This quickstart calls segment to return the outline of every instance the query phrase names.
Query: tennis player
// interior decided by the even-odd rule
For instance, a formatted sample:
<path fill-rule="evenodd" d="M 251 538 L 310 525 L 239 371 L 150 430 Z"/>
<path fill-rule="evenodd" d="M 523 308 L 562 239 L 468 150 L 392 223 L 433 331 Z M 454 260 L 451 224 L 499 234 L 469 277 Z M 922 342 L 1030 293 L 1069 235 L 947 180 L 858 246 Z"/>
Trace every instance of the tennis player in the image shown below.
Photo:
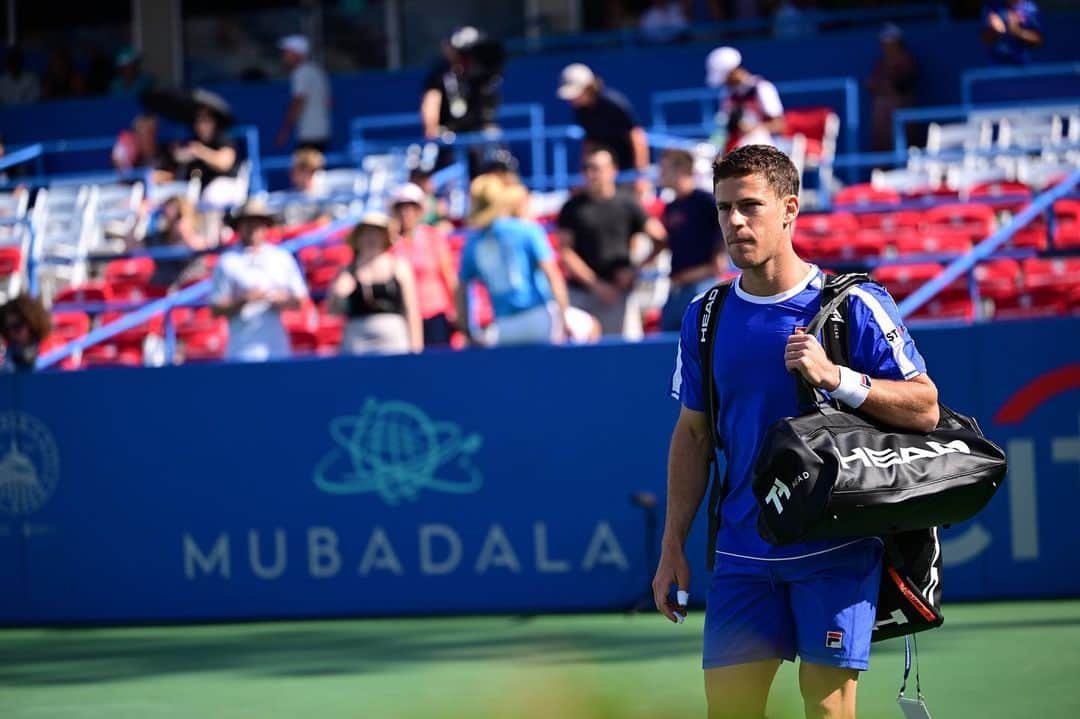
<path fill-rule="evenodd" d="M 799 174 L 789 158 L 772 146 L 750 145 L 735 150 L 714 162 L 713 178 L 720 225 L 731 261 L 742 271 L 723 305 L 717 328 L 713 367 L 701 368 L 698 353 L 700 297 L 693 301 L 684 316 L 671 392 L 682 404 L 670 446 L 666 523 L 653 590 L 657 607 L 670 621 L 680 621 L 686 607 L 668 597 L 672 589 L 689 590 L 690 570 L 683 546 L 706 489 L 711 446 L 701 372 L 713 372 L 718 394 L 718 429 L 728 469 L 727 490 L 721 507 L 715 567 L 707 597 L 703 659 L 709 719 L 750 719 L 763 716 L 771 683 L 782 661 L 800 657 L 799 678 L 807 718 L 854 719 L 858 673 L 867 669 L 881 569 L 881 541 L 873 537 L 772 547 L 757 534 L 758 508 L 751 488 L 753 463 L 765 431 L 775 420 L 799 414 L 794 371 L 838 400 L 892 426 L 930 432 L 938 421 L 937 391 L 891 297 L 880 287 L 865 284 L 852 290 L 848 322 L 851 367 L 838 366 L 829 360 L 817 338 L 800 333 L 820 308 L 821 270 L 796 256 L 791 238 L 799 209 Z"/>

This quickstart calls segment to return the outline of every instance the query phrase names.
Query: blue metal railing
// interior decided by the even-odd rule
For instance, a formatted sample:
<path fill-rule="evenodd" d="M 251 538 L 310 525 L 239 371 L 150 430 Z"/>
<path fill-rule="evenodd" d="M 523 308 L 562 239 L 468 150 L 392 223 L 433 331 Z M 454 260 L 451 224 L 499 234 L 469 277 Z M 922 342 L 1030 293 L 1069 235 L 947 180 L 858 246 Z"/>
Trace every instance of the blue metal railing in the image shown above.
<path fill-rule="evenodd" d="M 116 140 L 114 135 L 35 143 L 13 151 L 0 160 L 0 170 L 16 165 L 33 162 L 37 173 L 33 176 L 14 178 L 0 188 L 17 185 L 36 187 L 60 183 L 66 184 L 78 182 L 87 184 L 144 180 L 149 176 L 149 170 L 139 169 L 124 172 L 110 171 L 67 173 L 46 173 L 45 162 L 48 155 L 93 152 L 111 152 Z M 263 182 L 258 128 L 254 126 L 241 126 L 230 129 L 232 134 L 243 138 L 251 173 L 250 188 L 252 192 L 262 192 L 265 186 Z"/>
<path fill-rule="evenodd" d="M 1080 181 L 1080 170 L 1076 170 L 1057 186 L 1039 195 L 1026 207 L 1014 216 L 1011 221 L 981 242 L 968 253 L 952 262 L 939 274 L 898 304 L 901 315 L 907 317 L 929 301 L 938 293 L 962 275 L 972 270 L 976 263 L 986 259 L 991 255 L 1020 229 L 1026 226 L 1040 214 L 1050 208 L 1053 203 L 1069 194 Z"/>
<path fill-rule="evenodd" d="M 90 346 L 104 342 L 122 332 L 139 326 L 160 315 L 164 315 L 166 339 L 166 361 L 171 363 L 173 359 L 174 342 L 169 340 L 176 335 L 172 326 L 171 310 L 178 307 L 205 305 L 205 298 L 211 288 L 211 279 L 205 279 L 182 289 L 166 297 L 152 301 L 125 315 L 39 357 L 36 368 L 40 370 L 48 368 L 62 361 L 76 352 L 80 352 Z M 310 246 L 325 243 L 329 236 L 341 230 L 355 225 L 359 220 L 359 216 L 350 216 L 335 221 L 304 235 L 282 242 L 280 247 L 294 253 Z M 78 309 L 78 305 L 72 305 L 71 309 Z"/>
<path fill-rule="evenodd" d="M 1001 103 L 957 105 L 900 109 L 895 112 L 893 118 L 894 145 L 897 156 L 907 152 L 906 128 L 909 123 L 922 122 L 945 120 L 967 119 L 972 112 L 984 113 L 1007 112 L 1017 110 L 1031 111 L 1036 110 L 1051 110 L 1057 108 L 1080 108 L 1080 98 L 1041 99 L 1037 102 L 1027 101 L 1017 101 Z"/>
<path fill-rule="evenodd" d="M 850 152 L 858 148 L 859 124 L 859 82 L 853 77 L 834 77 L 808 80 L 777 82 L 776 87 L 782 97 L 798 94 L 814 94 L 839 93 L 843 96 L 842 121 L 842 132 L 845 138 L 844 149 Z M 649 97 L 654 129 L 662 131 L 668 130 L 668 106 L 676 104 L 697 103 L 699 107 L 701 131 L 707 134 L 714 128 L 717 108 L 723 96 L 723 89 L 699 87 L 655 92 Z"/>
<path fill-rule="evenodd" d="M 974 87 L 977 83 L 999 81 L 1003 80 L 1012 81 L 1019 79 L 1028 79 L 1038 77 L 1049 77 L 1075 75 L 1080 79 L 1080 63 L 1066 63 L 1035 64 L 1019 66 L 998 66 L 970 69 L 963 72 L 961 76 L 961 103 L 966 106 L 973 104 Z"/>
<path fill-rule="evenodd" d="M 423 144 L 437 141 L 421 137 L 419 112 L 398 113 L 356 118 L 350 124 L 351 134 L 349 152 L 355 161 L 370 153 L 411 144 Z M 526 121 L 524 132 L 516 128 L 509 129 L 497 128 L 490 132 L 463 133 L 456 135 L 452 144 L 456 146 L 504 141 L 529 141 L 533 175 L 538 177 L 546 174 L 546 160 L 543 141 L 545 118 L 543 105 L 536 103 L 519 103 L 499 106 L 496 117 L 500 123 L 522 119 Z M 391 131 L 388 137 L 373 137 L 373 131 Z"/>

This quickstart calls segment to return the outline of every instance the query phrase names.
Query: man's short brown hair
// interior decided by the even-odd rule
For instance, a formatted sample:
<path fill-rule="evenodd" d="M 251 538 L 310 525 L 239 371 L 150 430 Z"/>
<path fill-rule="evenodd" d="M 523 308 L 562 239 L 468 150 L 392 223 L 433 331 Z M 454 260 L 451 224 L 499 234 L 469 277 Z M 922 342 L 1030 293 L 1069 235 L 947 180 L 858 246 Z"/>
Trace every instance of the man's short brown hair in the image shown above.
<path fill-rule="evenodd" d="M 754 174 L 761 175 L 779 198 L 799 194 L 800 181 L 799 172 L 788 156 L 773 146 L 756 144 L 737 148 L 723 156 L 718 156 L 713 165 L 713 180 L 714 188 L 721 179 L 739 178 Z"/>
<path fill-rule="evenodd" d="M 694 157 L 689 151 L 678 149 L 666 149 L 661 156 L 661 160 L 667 160 L 675 168 L 683 172 L 692 173 L 694 164 Z"/>
<path fill-rule="evenodd" d="M 292 165 L 312 172 L 320 170 L 325 167 L 325 158 L 322 152 L 312 148 L 303 148 L 293 153 L 292 160 Z"/>

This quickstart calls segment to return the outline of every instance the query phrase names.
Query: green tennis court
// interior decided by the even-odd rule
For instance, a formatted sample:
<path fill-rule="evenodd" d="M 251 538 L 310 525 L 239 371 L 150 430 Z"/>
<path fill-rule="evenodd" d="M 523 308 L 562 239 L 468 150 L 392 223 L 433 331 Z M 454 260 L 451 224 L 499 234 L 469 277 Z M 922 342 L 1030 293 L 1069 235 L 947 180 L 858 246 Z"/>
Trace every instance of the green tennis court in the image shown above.
<path fill-rule="evenodd" d="M 655 614 L 291 622 L 150 628 L 0 631 L 0 717 L 217 718 L 342 717 L 704 717 L 699 661 L 701 613 L 682 626 L 669 625 Z M 946 606 L 946 626 L 920 638 L 923 689 L 934 718 L 1044 719 L 1080 717 L 1080 600 Z M 899 717 L 895 701 L 903 663 L 903 640 L 876 645 L 871 669 L 861 680 L 860 718 Z M 802 717 L 792 664 L 784 666 L 770 698 L 769 719 Z"/>

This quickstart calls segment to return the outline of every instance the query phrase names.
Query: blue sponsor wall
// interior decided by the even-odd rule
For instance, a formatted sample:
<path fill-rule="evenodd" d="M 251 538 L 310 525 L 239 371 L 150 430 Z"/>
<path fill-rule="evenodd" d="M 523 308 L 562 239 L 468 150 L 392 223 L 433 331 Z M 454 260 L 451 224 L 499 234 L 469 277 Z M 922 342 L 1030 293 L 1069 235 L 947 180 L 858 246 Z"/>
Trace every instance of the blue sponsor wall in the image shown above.
<path fill-rule="evenodd" d="M 330 358 L 250 366 L 214 365 L 10 376 L 0 385 L 0 624 L 113 622 L 265 617 L 594 610 L 630 607 L 646 590 L 652 573 L 646 511 L 631 503 L 630 495 L 643 490 L 663 497 L 667 444 L 678 407 L 667 395 L 674 345 L 667 338 L 634 345 L 480 351 L 393 358 Z M 1010 450 L 1011 478 L 978 519 L 945 532 L 945 600 L 1075 595 L 1080 593 L 1080 543 L 1071 509 L 1080 503 L 1080 318 L 915 331 L 946 403 L 978 416 L 989 435 Z M 695 570 L 693 596 L 704 597 L 704 532 L 700 520 L 687 547 Z"/>
<path fill-rule="evenodd" d="M 651 124 L 649 97 L 658 90 L 701 86 L 704 82 L 704 61 L 713 44 L 690 44 L 673 46 L 638 46 L 619 50 L 597 49 L 512 58 L 506 70 L 503 96 L 506 103 L 537 102 L 543 104 L 549 124 L 570 123 L 571 109 L 554 95 L 560 70 L 569 62 L 585 62 L 631 100 L 644 124 Z M 878 54 L 877 29 L 835 32 L 802 38 L 737 40 L 748 68 L 776 82 L 826 77 L 855 77 L 861 83 L 869 73 Z M 906 41 L 921 67 L 917 96 L 920 105 L 946 105 L 960 102 L 960 75 L 966 69 L 989 65 L 986 49 L 980 43 L 977 22 L 905 24 Z M 0 130 L 9 146 L 44 140 L 113 135 L 128 124 L 138 109 L 134 100 L 100 98 L 6 107 L 0 115 Z M 374 72 L 334 76 L 334 146 L 345 147 L 352 117 L 416 111 L 426 69 L 415 68 L 394 72 Z M 233 104 L 239 124 L 259 127 L 265 155 L 283 151 L 272 146 L 287 99 L 288 85 L 283 81 L 212 85 Z M 1036 54 L 1037 63 L 1073 61 L 1076 56 L 1073 40 L 1080 31 L 1080 13 L 1060 13 L 1045 24 L 1046 43 Z M 1073 96 L 1078 89 L 1074 78 L 1060 78 L 1047 82 L 1013 82 L 979 86 L 976 99 Z M 92 158 L 82 154 L 58 156 L 48 163 L 47 171 L 84 170 Z M 839 106 L 841 98 L 835 93 L 793 95 L 785 100 L 792 107 L 820 104 Z M 869 137 L 869 96 L 861 89 L 863 141 Z M 97 154 L 96 164 L 108 163 L 107 152 Z"/>

